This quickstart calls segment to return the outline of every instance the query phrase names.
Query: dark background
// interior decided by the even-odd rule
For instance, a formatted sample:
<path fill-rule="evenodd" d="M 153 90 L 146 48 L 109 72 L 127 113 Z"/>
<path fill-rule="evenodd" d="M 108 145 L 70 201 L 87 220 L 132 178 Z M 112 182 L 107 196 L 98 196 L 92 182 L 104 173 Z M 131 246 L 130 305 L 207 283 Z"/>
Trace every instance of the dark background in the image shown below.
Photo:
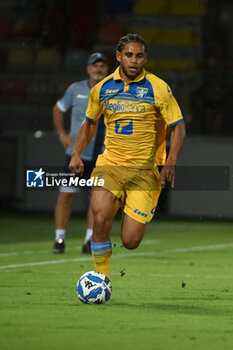
<path fill-rule="evenodd" d="M 166 0 L 101 0 L 70 0 L 66 1 L 52 0 L 1 0 L 0 5 L 0 130 L 1 180 L 0 201 L 1 208 L 31 210 L 53 210 L 56 193 L 51 194 L 52 198 L 44 197 L 32 197 L 24 191 L 24 167 L 39 164 L 63 165 L 63 152 L 53 128 L 52 117 L 52 107 L 61 96 L 70 83 L 86 78 L 86 61 L 91 52 L 102 51 L 108 57 L 110 74 L 116 67 L 115 48 L 120 37 L 129 32 L 137 33 L 143 36 L 149 46 L 149 56 L 146 68 L 168 82 L 181 107 L 187 126 L 187 149 L 181 158 L 181 165 L 228 166 L 232 172 L 233 127 L 232 106 L 232 64 L 233 3 L 229 0 L 216 1 Z M 161 198 L 159 210 L 168 214 L 177 214 L 172 208 L 173 199 L 165 192 Z M 233 202 L 223 198 L 223 205 L 232 205 L 231 212 L 227 217 L 233 218 Z M 76 211 L 85 211 L 86 200 L 82 199 L 84 204 L 76 206 Z M 37 130 L 42 130 L 42 137 L 35 138 Z M 186 213 L 184 203 L 184 215 L 200 215 L 200 213 Z M 201 146 L 201 152 L 197 153 L 196 145 Z M 190 208 L 193 201 L 189 198 Z M 67 128 L 70 123 L 67 117 Z M 210 202 L 209 198 L 204 207 Z"/>

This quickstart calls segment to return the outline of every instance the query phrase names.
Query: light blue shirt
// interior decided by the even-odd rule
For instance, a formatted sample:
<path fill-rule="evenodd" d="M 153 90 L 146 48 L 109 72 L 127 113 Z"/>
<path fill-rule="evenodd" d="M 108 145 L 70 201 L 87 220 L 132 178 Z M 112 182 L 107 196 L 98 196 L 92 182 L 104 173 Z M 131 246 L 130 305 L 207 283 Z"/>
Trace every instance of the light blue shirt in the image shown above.
<path fill-rule="evenodd" d="M 87 108 L 89 95 L 91 90 L 88 83 L 88 80 L 84 80 L 82 81 L 73 83 L 68 87 L 63 96 L 57 103 L 58 107 L 63 113 L 67 111 L 71 108 L 71 121 L 69 135 L 75 140 L 79 131 L 81 125 L 85 117 L 85 113 Z M 97 135 L 97 131 L 96 133 L 90 142 L 86 147 L 82 153 L 81 157 L 85 160 L 93 160 L 94 156 L 94 152 L 96 141 Z M 73 149 L 70 147 L 68 147 L 65 153 L 71 155 Z M 100 141 L 103 142 L 103 140 Z"/>

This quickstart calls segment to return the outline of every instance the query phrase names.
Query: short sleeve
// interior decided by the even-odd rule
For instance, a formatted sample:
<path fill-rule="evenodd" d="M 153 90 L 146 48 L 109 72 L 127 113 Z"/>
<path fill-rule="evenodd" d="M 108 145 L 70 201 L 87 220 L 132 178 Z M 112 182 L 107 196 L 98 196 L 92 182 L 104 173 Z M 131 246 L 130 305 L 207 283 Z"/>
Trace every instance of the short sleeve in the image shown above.
<path fill-rule="evenodd" d="M 99 101 L 99 97 L 100 89 L 101 85 L 97 84 L 91 91 L 89 96 L 88 105 L 85 116 L 85 118 L 89 120 L 94 121 L 98 120 L 103 112 L 103 102 L 101 102 Z"/>
<path fill-rule="evenodd" d="M 159 106 L 161 114 L 165 122 L 168 126 L 172 126 L 178 123 L 183 120 L 183 118 L 182 113 L 178 104 L 175 98 L 172 93 L 171 88 L 167 85 L 165 89 L 164 85 L 161 90 L 159 102 Z"/>
<path fill-rule="evenodd" d="M 63 96 L 60 100 L 57 101 L 57 105 L 59 109 L 63 112 L 65 112 L 70 108 L 72 107 L 73 88 L 73 84 L 68 87 L 68 88 L 65 92 Z"/>

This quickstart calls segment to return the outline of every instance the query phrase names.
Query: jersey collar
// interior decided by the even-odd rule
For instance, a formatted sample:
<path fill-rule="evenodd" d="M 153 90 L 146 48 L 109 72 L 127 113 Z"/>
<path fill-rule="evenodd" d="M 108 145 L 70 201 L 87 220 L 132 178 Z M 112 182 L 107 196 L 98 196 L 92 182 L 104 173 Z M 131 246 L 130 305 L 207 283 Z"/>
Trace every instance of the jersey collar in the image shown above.
<path fill-rule="evenodd" d="M 143 67 L 143 69 L 139 76 L 138 76 L 133 80 L 129 83 L 138 82 L 144 79 L 146 74 L 147 73 L 145 69 Z M 113 74 L 113 79 L 115 80 L 119 80 L 123 81 L 123 80 L 120 75 L 119 68 L 120 67 L 118 67 Z"/>

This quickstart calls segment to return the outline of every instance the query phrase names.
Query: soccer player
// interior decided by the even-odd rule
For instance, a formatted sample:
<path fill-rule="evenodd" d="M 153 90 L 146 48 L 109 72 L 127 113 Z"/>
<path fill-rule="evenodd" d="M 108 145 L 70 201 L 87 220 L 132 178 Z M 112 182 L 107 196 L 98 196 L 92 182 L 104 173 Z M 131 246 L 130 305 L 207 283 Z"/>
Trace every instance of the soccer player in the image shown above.
<path fill-rule="evenodd" d="M 96 271 L 102 272 L 109 277 L 110 259 L 112 252 L 110 233 L 115 216 L 121 204 L 123 211 L 123 217 L 121 233 L 121 238 L 124 246 L 129 249 L 136 249 L 143 238 L 146 229 L 146 225 L 153 217 L 160 192 L 170 181 L 173 188 L 175 181 L 175 167 L 179 153 L 182 147 L 185 134 L 185 126 L 181 112 L 169 86 L 162 80 L 143 69 L 147 59 L 147 46 L 143 38 L 135 34 L 128 34 L 120 39 L 116 49 L 116 56 L 119 66 L 114 73 L 108 76 L 94 87 L 91 92 L 86 113 L 86 118 L 81 127 L 77 138 L 69 169 L 77 174 L 83 173 L 84 165 L 80 157 L 81 153 L 91 139 L 95 132 L 98 119 L 103 112 L 106 127 L 105 150 L 103 154 L 99 155 L 92 175 L 104 179 L 104 188 L 97 187 L 93 188 L 91 202 L 94 218 L 94 227 L 91 246 Z M 169 152 L 166 159 L 165 138 L 167 125 L 171 128 L 171 139 Z M 158 165 L 164 165 L 159 175 Z"/>
<path fill-rule="evenodd" d="M 59 136 L 59 139 L 66 151 L 64 172 L 69 173 L 68 165 L 69 165 L 73 148 L 74 142 L 83 121 L 88 102 L 88 98 L 91 90 L 96 84 L 106 77 L 108 68 L 106 57 L 101 53 L 94 53 L 90 55 L 87 64 L 87 72 L 90 79 L 72 83 L 65 92 L 64 96 L 57 102 L 53 108 L 53 119 L 55 128 Z M 70 216 L 73 201 L 77 193 L 77 188 L 73 187 L 60 187 L 60 190 L 55 210 L 55 241 L 53 251 L 55 253 L 63 253 L 65 248 L 66 229 Z M 86 149 L 82 152 L 81 157 L 85 165 L 85 170 L 84 177 L 88 179 L 94 166 L 97 155 L 102 152 L 104 135 L 103 125 L 99 124 L 98 131 Z M 82 251 L 85 253 L 91 253 L 90 244 L 93 228 L 93 216 L 91 208 L 89 206 L 87 218 L 87 226 L 86 235 Z M 71 109 L 71 122 L 69 135 L 65 132 L 64 119 L 64 114 L 67 110 Z"/>

